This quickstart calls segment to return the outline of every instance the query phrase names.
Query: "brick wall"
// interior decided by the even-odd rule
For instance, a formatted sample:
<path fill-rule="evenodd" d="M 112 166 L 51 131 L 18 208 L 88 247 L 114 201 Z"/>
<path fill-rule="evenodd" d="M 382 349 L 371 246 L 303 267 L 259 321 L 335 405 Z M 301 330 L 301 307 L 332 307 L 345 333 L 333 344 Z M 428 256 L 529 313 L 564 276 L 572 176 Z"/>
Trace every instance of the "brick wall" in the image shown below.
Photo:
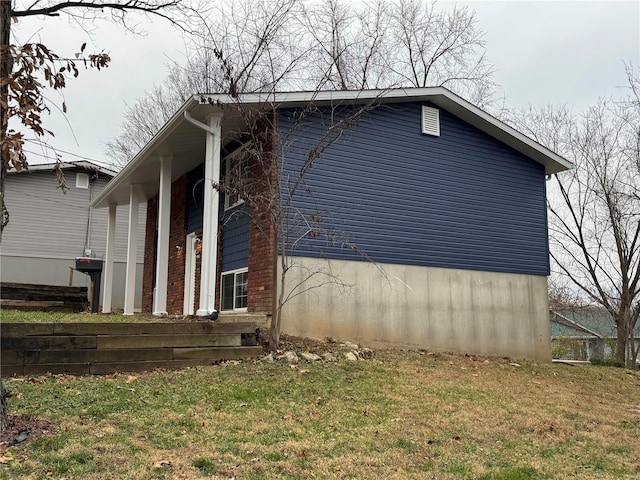
<path fill-rule="evenodd" d="M 186 176 L 182 176 L 171 184 L 171 221 L 169 237 L 169 251 L 168 274 L 167 297 L 167 313 L 170 315 L 182 315 L 184 304 L 184 290 L 186 239 L 186 200 L 187 180 Z"/>
<path fill-rule="evenodd" d="M 184 292 L 186 225 L 186 177 L 182 176 L 171 184 L 171 221 L 169 239 L 168 279 L 167 292 L 167 314 L 172 315 L 183 315 Z M 153 291 L 155 284 L 155 260 L 157 217 L 157 195 L 148 201 L 147 210 L 143 280 L 142 311 L 146 313 L 153 313 Z M 199 260 L 197 260 L 196 285 L 196 290 L 199 290 Z"/>
<path fill-rule="evenodd" d="M 272 313 L 275 291 L 274 279 L 276 256 L 276 250 L 275 245 L 276 233 L 270 220 L 270 209 L 275 208 L 271 199 L 274 181 L 277 181 L 274 153 L 276 152 L 274 130 L 275 116 L 263 119 L 258 124 L 259 133 L 256 137 L 256 141 L 262 145 L 262 161 L 252 165 L 252 178 L 259 179 L 253 186 L 257 193 L 256 198 L 263 198 L 263 201 L 257 201 L 251 210 L 251 220 L 249 224 L 248 305 L 248 312 L 255 312 Z"/>
<path fill-rule="evenodd" d="M 147 210 L 144 253 L 143 270 L 142 313 L 152 313 L 153 305 L 153 291 L 155 279 L 154 270 L 155 272 L 155 252 L 156 244 L 155 240 L 157 225 L 157 196 L 148 200 L 147 205 Z"/>

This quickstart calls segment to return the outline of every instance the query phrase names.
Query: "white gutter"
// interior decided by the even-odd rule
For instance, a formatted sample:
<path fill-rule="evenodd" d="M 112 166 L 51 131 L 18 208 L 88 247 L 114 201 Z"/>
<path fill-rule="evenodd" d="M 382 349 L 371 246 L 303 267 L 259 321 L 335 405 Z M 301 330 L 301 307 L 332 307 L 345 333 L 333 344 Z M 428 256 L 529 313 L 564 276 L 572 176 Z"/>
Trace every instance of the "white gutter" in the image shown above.
<path fill-rule="evenodd" d="M 188 122 L 205 131 L 214 135 L 217 133 L 206 124 L 203 123 L 193 118 L 188 110 L 187 110 L 185 111 L 184 112 L 184 117 Z"/>

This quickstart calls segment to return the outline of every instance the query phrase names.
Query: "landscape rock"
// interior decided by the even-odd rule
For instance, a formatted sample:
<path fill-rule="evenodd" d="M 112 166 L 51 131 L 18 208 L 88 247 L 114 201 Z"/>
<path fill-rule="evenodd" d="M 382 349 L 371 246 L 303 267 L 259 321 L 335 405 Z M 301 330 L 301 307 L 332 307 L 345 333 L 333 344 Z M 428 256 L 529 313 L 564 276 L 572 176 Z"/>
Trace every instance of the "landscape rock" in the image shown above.
<path fill-rule="evenodd" d="M 373 350 L 369 348 L 363 348 L 357 352 L 359 357 L 364 358 L 372 358 L 373 356 Z"/>
<path fill-rule="evenodd" d="M 283 357 L 287 362 L 291 364 L 295 364 L 299 362 L 299 358 L 294 351 L 288 351 L 284 353 Z"/>
<path fill-rule="evenodd" d="M 357 355 L 355 353 L 351 352 L 346 352 L 344 355 L 347 360 L 350 361 L 357 361 L 358 359 Z"/>
<path fill-rule="evenodd" d="M 350 342 L 346 341 L 341 344 L 341 347 L 344 347 L 353 350 L 358 350 L 359 346 L 357 344 Z"/>
<path fill-rule="evenodd" d="M 333 353 L 329 352 L 327 352 L 322 355 L 322 357 L 323 359 L 328 362 L 333 362 L 337 361 L 337 360 Z"/>
<path fill-rule="evenodd" d="M 321 360 L 321 358 L 319 355 L 309 352 L 303 352 L 299 354 L 308 362 L 313 362 Z"/>
<path fill-rule="evenodd" d="M 270 353 L 260 359 L 259 362 L 270 363 L 274 363 L 274 358 L 272 354 Z"/>

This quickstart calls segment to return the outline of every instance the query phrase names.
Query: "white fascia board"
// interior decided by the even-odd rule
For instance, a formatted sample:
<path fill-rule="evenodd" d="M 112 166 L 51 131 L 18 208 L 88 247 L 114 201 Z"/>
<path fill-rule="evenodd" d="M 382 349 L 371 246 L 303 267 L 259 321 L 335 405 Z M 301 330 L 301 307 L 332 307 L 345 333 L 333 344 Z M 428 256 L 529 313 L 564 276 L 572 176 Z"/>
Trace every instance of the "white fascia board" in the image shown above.
<path fill-rule="evenodd" d="M 113 180 L 111 180 L 95 199 L 91 202 L 90 206 L 94 208 L 104 208 L 109 205 L 108 198 L 112 192 L 122 185 L 128 178 L 150 155 L 157 147 L 183 120 L 184 113 L 197 104 L 194 96 L 186 101 L 178 110 L 161 128 L 152 138 L 136 155 L 130 162 L 126 164 Z"/>
<path fill-rule="evenodd" d="M 547 174 L 557 173 L 574 167 L 573 163 L 564 158 L 518 131 L 462 98 L 443 88 L 444 92 L 441 97 L 431 100 L 436 104 L 456 115 L 488 134 L 526 155 L 545 166 Z"/>
<path fill-rule="evenodd" d="M 77 168 L 89 170 L 94 170 L 110 177 L 116 177 L 117 172 L 92 162 L 83 160 L 84 161 L 72 162 L 61 162 L 58 167 L 64 170 L 64 169 Z M 42 171 L 52 171 L 59 164 L 55 163 L 48 163 L 44 164 L 29 165 L 24 171 L 26 173 Z M 13 169 L 6 172 L 9 174 L 19 173 Z"/>

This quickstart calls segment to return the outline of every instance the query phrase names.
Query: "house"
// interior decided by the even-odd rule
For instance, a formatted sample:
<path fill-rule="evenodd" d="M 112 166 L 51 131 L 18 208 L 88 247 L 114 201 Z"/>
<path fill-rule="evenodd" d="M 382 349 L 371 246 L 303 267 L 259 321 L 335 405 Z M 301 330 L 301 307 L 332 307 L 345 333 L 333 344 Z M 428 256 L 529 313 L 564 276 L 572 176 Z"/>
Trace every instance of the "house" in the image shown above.
<path fill-rule="evenodd" d="M 212 311 L 273 314 L 282 294 L 289 299 L 282 310 L 282 332 L 313 337 L 349 339 L 373 345 L 399 345 L 437 350 L 551 359 L 547 288 L 549 270 L 545 177 L 572 167 L 569 162 L 442 87 L 413 89 L 250 94 L 234 97 L 223 95 L 196 95 L 189 99 L 155 136 L 92 202 L 97 209 L 129 204 L 134 212 L 141 201 L 147 201 L 142 310 L 157 314 L 207 314 Z M 134 295 L 133 282 L 128 281 L 127 296 Z M 250 196 L 249 191 L 270 194 Z M 133 234 L 135 217 L 128 231 Z"/>
<path fill-rule="evenodd" d="M 598 361 L 613 359 L 616 347 L 617 331 L 615 323 L 610 314 L 602 308 L 591 306 L 558 311 L 553 310 L 549 311 L 551 328 L 552 353 L 554 358 L 565 360 Z M 637 348 L 640 344 L 640 323 L 634 328 L 634 340 Z"/>
<path fill-rule="evenodd" d="M 56 285 L 89 286 L 90 281 L 88 275 L 71 271 L 75 264 L 75 257 L 88 256 L 100 259 L 106 255 L 107 211 L 90 208 L 90 203 L 105 187 L 117 172 L 87 161 L 60 163 L 60 169 L 69 188 L 65 195 L 59 187 L 59 182 L 54 170 L 55 164 L 31 165 L 28 170 L 20 172 L 9 171 L 5 179 L 5 200 L 10 216 L 9 222 L 3 231 L 0 258 L 0 279 L 4 282 Z M 113 308 L 124 307 L 124 267 L 126 259 L 127 217 L 126 207 L 122 207 L 119 221 L 115 227 L 114 273 Z M 142 285 L 142 264 L 136 265 L 138 286 Z M 135 306 L 141 307 L 141 291 Z M 137 229 L 143 236 L 144 222 Z M 143 246 L 141 241 L 138 249 L 142 251 Z"/>

